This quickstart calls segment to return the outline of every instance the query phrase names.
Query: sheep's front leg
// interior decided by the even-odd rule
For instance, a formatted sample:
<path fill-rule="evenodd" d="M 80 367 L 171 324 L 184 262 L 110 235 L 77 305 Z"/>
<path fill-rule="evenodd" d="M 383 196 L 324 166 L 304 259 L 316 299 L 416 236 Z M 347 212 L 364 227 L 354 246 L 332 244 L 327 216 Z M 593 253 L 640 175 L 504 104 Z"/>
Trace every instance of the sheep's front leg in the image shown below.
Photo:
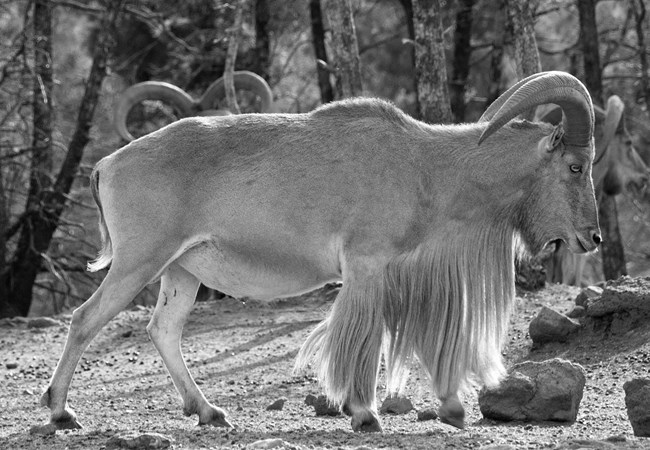
<path fill-rule="evenodd" d="M 185 415 L 199 414 L 199 425 L 210 425 L 224 427 L 232 427 L 223 409 L 216 407 L 209 403 L 194 381 L 186 366 L 181 351 L 180 341 L 183 328 L 193 306 L 199 285 L 198 279 L 177 264 L 172 264 L 162 276 L 159 297 L 151 320 L 147 327 L 147 331 L 154 345 L 160 354 L 177 390 L 183 399 Z"/>
<path fill-rule="evenodd" d="M 464 408 L 456 392 L 440 396 L 441 405 L 439 409 L 439 416 L 441 421 L 461 429 L 463 429 L 465 425 L 464 418 L 465 420 L 465 413 Z"/>
<path fill-rule="evenodd" d="M 377 412 L 376 390 L 379 362 L 384 328 L 382 300 L 379 294 L 378 279 L 357 273 L 344 275 L 343 286 L 336 299 L 329 317 L 317 328 L 305 344 L 307 349 L 314 348 L 320 366 L 319 378 L 329 399 L 335 403 L 342 405 L 343 411 L 351 416 L 351 426 L 354 431 L 369 432 L 378 432 L 382 431 Z"/>

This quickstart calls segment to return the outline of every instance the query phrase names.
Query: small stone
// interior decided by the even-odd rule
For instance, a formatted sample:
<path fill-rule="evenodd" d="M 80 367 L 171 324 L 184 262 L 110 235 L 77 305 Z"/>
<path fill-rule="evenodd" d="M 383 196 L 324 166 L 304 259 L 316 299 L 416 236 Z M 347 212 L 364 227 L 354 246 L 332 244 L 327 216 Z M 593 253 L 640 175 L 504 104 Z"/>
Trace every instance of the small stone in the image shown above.
<path fill-rule="evenodd" d="M 266 407 L 266 410 L 270 411 L 273 410 L 278 411 L 282 410 L 287 399 L 288 398 L 282 398 L 278 399 L 271 404 Z"/>
<path fill-rule="evenodd" d="M 126 432 L 114 436 L 109 439 L 106 444 L 106 450 L 120 449 L 120 448 L 144 450 L 153 450 L 170 448 L 174 439 L 158 433 L 142 433 Z"/>
<path fill-rule="evenodd" d="M 577 318 L 584 317 L 586 313 L 586 311 L 585 307 L 581 306 L 575 306 L 566 316 L 573 319 Z"/>
<path fill-rule="evenodd" d="M 626 442 L 627 440 L 628 439 L 624 436 L 626 435 L 614 435 L 606 438 L 605 440 L 609 442 Z"/>
<path fill-rule="evenodd" d="M 585 307 L 587 302 L 587 300 L 601 296 L 604 290 L 600 287 L 591 285 L 585 288 L 579 293 L 575 300 L 575 305 Z"/>
<path fill-rule="evenodd" d="M 47 317 L 38 317 L 34 318 L 28 319 L 27 324 L 27 328 L 46 328 L 56 326 L 60 326 L 64 324 L 57 320 Z"/>
<path fill-rule="evenodd" d="M 483 446 L 479 447 L 479 450 L 516 450 L 516 447 L 510 446 L 512 445 L 502 444 L 492 444 L 494 445 Z"/>
<path fill-rule="evenodd" d="M 412 404 L 410 400 L 404 397 L 396 396 L 390 396 L 385 399 L 380 408 L 380 414 L 394 414 L 398 415 L 405 414 L 409 412 L 414 409 Z"/>
<path fill-rule="evenodd" d="M 571 338 L 581 327 L 580 323 L 564 315 L 544 306 L 535 318 L 531 322 L 529 326 L 529 335 L 534 343 L 539 344 L 550 342 L 565 342 Z"/>
<path fill-rule="evenodd" d="M 305 403 L 310 406 L 313 406 L 316 414 L 316 416 L 337 416 L 341 415 L 340 409 L 330 403 L 326 396 L 322 395 L 317 397 L 310 394 L 305 397 Z"/>
<path fill-rule="evenodd" d="M 424 421 L 435 420 L 438 416 L 435 410 L 431 409 L 427 409 L 427 410 L 418 411 L 417 416 L 417 420 L 420 421 Z"/>
<path fill-rule="evenodd" d="M 248 445 L 247 448 L 256 449 L 272 449 L 284 447 L 289 446 L 286 442 L 281 439 L 277 438 L 269 438 L 271 439 L 260 440 Z"/>
<path fill-rule="evenodd" d="M 18 364 L 14 362 L 10 362 L 5 364 L 6 369 L 12 370 L 10 369 L 16 369 L 18 366 Z"/>
<path fill-rule="evenodd" d="M 644 437 L 650 437 L 650 379 L 637 378 L 626 382 L 623 386 L 625 393 L 625 401 L 628 417 L 631 423 L 635 436 Z"/>
<path fill-rule="evenodd" d="M 55 425 L 51 423 L 47 423 L 49 424 L 41 425 L 36 425 L 31 427 L 30 430 L 30 434 L 42 435 L 46 436 L 49 435 L 53 435 L 55 434 L 57 429 L 56 425 Z"/>

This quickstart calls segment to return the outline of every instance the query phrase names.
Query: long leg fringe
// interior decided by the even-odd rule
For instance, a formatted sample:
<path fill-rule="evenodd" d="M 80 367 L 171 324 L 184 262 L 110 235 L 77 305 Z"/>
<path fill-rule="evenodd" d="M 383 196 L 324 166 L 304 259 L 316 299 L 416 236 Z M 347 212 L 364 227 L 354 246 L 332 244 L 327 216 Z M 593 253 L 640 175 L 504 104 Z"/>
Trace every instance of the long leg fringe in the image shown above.
<path fill-rule="evenodd" d="M 365 285 L 350 283 L 342 288 L 327 319 L 314 330 L 303 345 L 297 357 L 296 367 L 299 369 L 309 364 L 312 354 L 318 367 L 317 371 L 319 379 L 329 400 L 334 404 L 339 406 L 349 401 L 357 402 L 372 409 L 376 408 L 376 381 L 384 330 L 383 313 L 381 299 L 375 286 L 371 284 Z"/>

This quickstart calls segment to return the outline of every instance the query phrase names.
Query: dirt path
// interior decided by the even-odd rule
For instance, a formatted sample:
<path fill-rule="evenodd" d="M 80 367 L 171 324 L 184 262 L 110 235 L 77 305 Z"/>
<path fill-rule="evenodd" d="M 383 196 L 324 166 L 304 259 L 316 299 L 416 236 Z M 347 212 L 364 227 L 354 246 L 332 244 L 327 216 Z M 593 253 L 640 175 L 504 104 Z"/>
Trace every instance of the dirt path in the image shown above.
<path fill-rule="evenodd" d="M 152 310 L 144 308 L 123 312 L 104 329 L 85 354 L 73 381 L 69 399 L 85 428 L 79 431 L 60 432 L 53 436 L 33 436 L 27 432 L 32 425 L 47 422 L 48 411 L 38 406 L 40 391 L 46 386 L 65 341 L 67 326 L 28 330 L 24 325 L 0 327 L 1 366 L 0 371 L 0 449 L 79 449 L 104 447 L 109 438 L 122 431 L 158 432 L 173 438 L 175 449 L 204 448 L 242 448 L 260 439 L 281 438 L 289 448 L 393 448 L 416 449 L 445 448 L 476 448 L 499 444 L 522 448 L 650 448 L 650 439 L 635 438 L 627 418 L 622 385 L 629 377 L 647 376 L 650 365 L 650 326 L 616 339 L 592 337 L 565 345 L 552 345 L 530 353 L 531 342 L 527 335 L 528 324 L 543 304 L 565 313 L 579 290 L 574 288 L 555 286 L 519 298 L 517 314 L 512 322 L 506 357 L 509 364 L 525 359 L 542 360 L 557 356 L 582 364 L 587 372 L 587 383 L 577 422 L 573 425 L 512 423 L 506 424 L 481 419 L 475 394 L 463 398 L 468 412 L 467 428 L 462 431 L 436 421 L 417 422 L 415 410 L 403 416 L 382 416 L 384 434 L 352 434 L 347 417 L 316 418 L 312 407 L 303 404 L 307 394 L 321 394 L 313 376 L 292 376 L 293 357 L 309 332 L 325 315 L 332 301 L 315 294 L 303 301 L 289 300 L 267 304 L 251 303 L 244 305 L 231 299 L 198 303 L 184 333 L 183 348 L 190 369 L 206 396 L 228 410 L 237 430 L 196 427 L 196 418 L 183 417 L 179 398 L 145 330 Z M 415 373 L 405 391 L 417 410 L 437 407 L 423 375 Z M 266 411 L 266 406 L 283 397 L 287 399 L 283 411 Z"/>

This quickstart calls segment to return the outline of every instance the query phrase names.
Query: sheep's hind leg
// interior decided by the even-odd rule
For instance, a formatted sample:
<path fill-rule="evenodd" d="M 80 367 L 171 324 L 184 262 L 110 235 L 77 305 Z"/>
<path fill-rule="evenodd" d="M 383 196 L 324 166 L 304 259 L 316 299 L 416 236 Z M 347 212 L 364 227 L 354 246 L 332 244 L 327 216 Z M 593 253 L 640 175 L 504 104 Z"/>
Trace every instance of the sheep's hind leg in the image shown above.
<path fill-rule="evenodd" d="M 209 403 L 194 381 L 186 366 L 181 352 L 180 341 L 183 327 L 192 309 L 200 283 L 198 279 L 177 264 L 173 263 L 167 269 L 162 276 L 159 297 L 151 320 L 147 327 L 147 331 L 151 339 L 161 356 L 177 390 L 183 399 L 184 405 L 183 410 L 185 415 L 189 416 L 196 413 L 199 417 L 199 425 L 210 425 L 222 427 L 232 427 L 231 423 L 227 420 L 225 411 Z"/>
<path fill-rule="evenodd" d="M 117 255 L 106 277 L 100 286 L 90 299 L 73 312 L 72 318 L 64 350 L 58 363 L 48 387 L 41 398 L 40 405 L 49 407 L 51 411 L 49 424 L 44 427 L 40 426 L 33 427 L 33 433 L 47 432 L 52 426 L 56 429 L 74 429 L 81 428 L 75 413 L 69 406 L 67 402 L 68 392 L 74 372 L 80 358 L 84 351 L 103 326 L 122 310 L 151 279 L 162 264 L 157 265 L 157 261 L 153 259 L 146 264 L 137 265 L 124 263 Z"/>

